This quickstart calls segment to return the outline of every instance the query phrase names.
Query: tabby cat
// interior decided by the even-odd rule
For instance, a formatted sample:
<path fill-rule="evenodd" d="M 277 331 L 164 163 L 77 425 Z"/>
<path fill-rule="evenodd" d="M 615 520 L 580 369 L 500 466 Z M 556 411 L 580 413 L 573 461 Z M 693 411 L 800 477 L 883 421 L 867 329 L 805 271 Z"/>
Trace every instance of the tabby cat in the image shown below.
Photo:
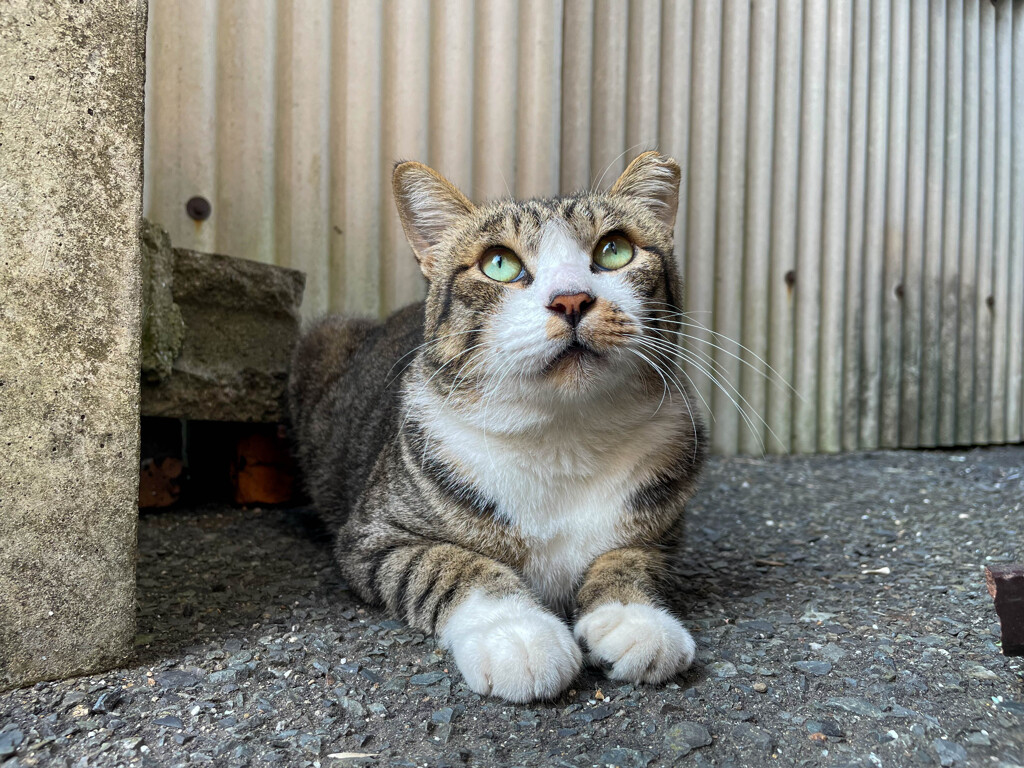
<path fill-rule="evenodd" d="M 298 456 L 316 507 L 337 534 L 336 554 L 349 585 L 367 602 L 378 603 L 417 629 L 437 635 L 474 691 L 518 702 L 555 697 L 573 681 L 582 663 L 581 646 L 616 679 L 656 684 L 687 668 L 696 652 L 690 634 L 662 603 L 666 557 L 680 537 L 684 504 L 692 494 L 705 452 L 705 431 L 688 390 L 680 383 L 671 323 L 682 293 L 672 243 L 681 171 L 672 159 L 650 151 L 636 158 L 607 193 L 581 192 L 564 198 L 473 204 L 441 175 L 415 161 L 394 168 L 393 185 L 401 222 L 429 286 L 425 302 L 402 309 L 383 322 L 329 316 L 311 328 L 296 349 L 288 386 Z"/>

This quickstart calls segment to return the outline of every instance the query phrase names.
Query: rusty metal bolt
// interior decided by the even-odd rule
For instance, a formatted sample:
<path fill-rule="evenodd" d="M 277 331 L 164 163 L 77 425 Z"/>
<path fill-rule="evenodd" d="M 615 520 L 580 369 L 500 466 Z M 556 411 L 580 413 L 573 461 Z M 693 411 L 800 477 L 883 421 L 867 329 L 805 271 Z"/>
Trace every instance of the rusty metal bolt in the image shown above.
<path fill-rule="evenodd" d="M 212 207 L 209 201 L 205 198 L 201 196 L 194 196 L 187 201 L 186 206 L 186 211 L 188 216 L 195 221 L 205 221 L 211 215 Z"/>

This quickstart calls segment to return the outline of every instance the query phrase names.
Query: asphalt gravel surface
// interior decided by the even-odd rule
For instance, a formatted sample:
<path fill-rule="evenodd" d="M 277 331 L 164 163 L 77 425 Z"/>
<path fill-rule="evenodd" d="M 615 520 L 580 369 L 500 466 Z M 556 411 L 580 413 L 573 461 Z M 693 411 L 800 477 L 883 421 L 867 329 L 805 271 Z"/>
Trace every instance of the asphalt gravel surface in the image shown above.
<path fill-rule="evenodd" d="M 956 451 L 877 452 L 823 457 L 711 460 L 688 516 L 688 539 L 678 558 L 675 606 L 699 643 L 695 666 L 665 686 L 637 686 L 610 681 L 589 667 L 557 701 L 521 706 L 481 697 L 468 690 L 451 659 L 434 642 L 362 603 L 348 590 L 332 561 L 329 537 L 310 510 L 208 507 L 144 514 L 140 520 L 138 582 L 139 622 L 136 658 L 124 669 L 0 694 L 0 767 L 21 766 L 575 766 L 990 766 L 1024 766 L 1024 659 L 1001 655 L 997 618 L 983 582 L 985 563 L 1024 562 L 1024 446 Z"/>

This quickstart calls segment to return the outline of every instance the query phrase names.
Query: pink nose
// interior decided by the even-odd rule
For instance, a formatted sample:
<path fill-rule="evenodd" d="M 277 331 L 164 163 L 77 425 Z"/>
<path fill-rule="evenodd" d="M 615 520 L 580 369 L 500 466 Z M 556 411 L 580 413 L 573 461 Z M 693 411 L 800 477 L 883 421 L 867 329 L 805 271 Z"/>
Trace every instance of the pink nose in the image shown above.
<path fill-rule="evenodd" d="M 594 297 L 586 293 L 569 294 L 557 295 L 551 299 L 548 309 L 558 314 L 563 314 L 573 328 L 579 323 L 583 315 L 595 302 Z"/>

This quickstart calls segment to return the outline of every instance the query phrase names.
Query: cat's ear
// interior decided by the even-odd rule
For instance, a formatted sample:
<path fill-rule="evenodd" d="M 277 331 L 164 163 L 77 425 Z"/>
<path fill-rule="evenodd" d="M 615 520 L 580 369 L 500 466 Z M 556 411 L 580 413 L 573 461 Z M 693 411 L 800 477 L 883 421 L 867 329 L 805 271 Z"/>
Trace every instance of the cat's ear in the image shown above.
<path fill-rule="evenodd" d="M 434 170 L 420 163 L 409 161 L 397 164 L 393 172 L 393 190 L 402 226 L 422 271 L 427 278 L 431 280 L 435 263 L 435 250 L 447 230 L 474 210 L 472 203 L 450 182 Z"/>
<path fill-rule="evenodd" d="M 674 226 L 678 206 L 681 175 L 680 169 L 675 160 L 655 151 L 647 151 L 635 158 L 617 180 L 610 190 L 609 194 L 630 197 L 642 203 L 661 221 L 670 228 Z"/>

